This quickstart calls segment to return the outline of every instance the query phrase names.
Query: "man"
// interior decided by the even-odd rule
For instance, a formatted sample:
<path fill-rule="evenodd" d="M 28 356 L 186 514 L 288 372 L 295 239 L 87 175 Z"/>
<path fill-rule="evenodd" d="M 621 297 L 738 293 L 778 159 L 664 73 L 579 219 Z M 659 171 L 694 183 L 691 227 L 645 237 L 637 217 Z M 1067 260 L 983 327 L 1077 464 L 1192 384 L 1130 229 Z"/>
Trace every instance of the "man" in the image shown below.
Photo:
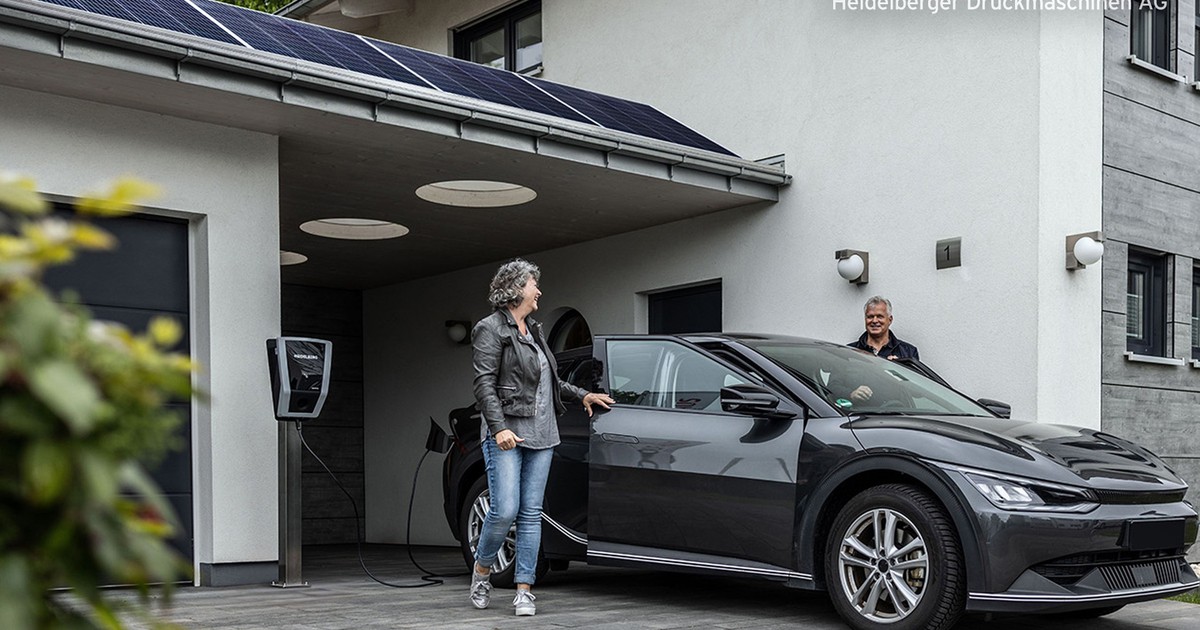
<path fill-rule="evenodd" d="M 920 360 L 917 347 L 901 340 L 889 331 L 893 318 L 890 301 L 880 296 L 873 296 L 864 305 L 865 326 L 866 330 L 859 339 L 848 344 L 851 347 L 867 351 L 890 360 L 908 358 Z"/>
<path fill-rule="evenodd" d="M 878 295 L 870 298 L 864 305 L 865 331 L 858 340 L 847 344 L 851 347 L 871 352 L 877 356 L 884 357 L 890 360 L 909 358 L 920 360 L 917 347 L 901 340 L 889 331 L 893 320 L 890 301 Z M 876 392 L 870 385 L 864 384 L 856 387 L 847 394 L 851 402 L 860 404 L 871 400 Z M 854 376 L 845 375 L 839 381 L 849 380 L 854 383 Z"/>

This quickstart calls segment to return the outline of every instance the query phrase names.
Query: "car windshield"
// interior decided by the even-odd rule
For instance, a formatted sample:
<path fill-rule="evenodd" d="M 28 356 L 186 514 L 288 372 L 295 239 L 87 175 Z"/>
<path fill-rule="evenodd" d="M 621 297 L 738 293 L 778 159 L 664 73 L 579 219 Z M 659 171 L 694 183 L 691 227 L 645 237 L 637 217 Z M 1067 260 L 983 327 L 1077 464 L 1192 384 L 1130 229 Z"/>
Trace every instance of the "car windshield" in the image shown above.
<path fill-rule="evenodd" d="M 801 378 L 818 394 L 848 415 L 896 414 L 901 415 L 964 415 L 990 417 L 990 413 L 975 402 L 903 365 L 848 347 L 831 344 L 794 344 L 766 341 L 746 341 L 748 345 Z"/>

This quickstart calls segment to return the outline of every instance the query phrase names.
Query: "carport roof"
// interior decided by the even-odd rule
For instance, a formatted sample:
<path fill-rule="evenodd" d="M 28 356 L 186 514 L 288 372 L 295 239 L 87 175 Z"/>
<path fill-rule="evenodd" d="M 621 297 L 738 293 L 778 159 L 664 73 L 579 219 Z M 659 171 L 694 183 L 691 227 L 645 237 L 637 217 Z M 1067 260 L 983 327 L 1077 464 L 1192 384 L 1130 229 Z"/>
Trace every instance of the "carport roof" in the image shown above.
<path fill-rule="evenodd" d="M 373 287 L 597 238 L 761 201 L 773 201 L 790 178 L 780 166 L 747 160 L 729 154 L 438 90 L 43 2 L 0 0 L 0 83 L 278 135 L 280 140 L 281 190 L 281 247 L 309 255 L 309 263 L 283 269 L 284 281 L 349 288 Z M 520 183 L 538 191 L 537 199 L 521 206 L 485 211 L 441 206 L 418 199 L 412 192 L 422 184 L 453 179 L 485 179 Z M 413 229 L 405 238 L 372 243 L 331 241 L 299 232 L 299 224 L 312 219 L 347 216 L 391 220 Z"/>

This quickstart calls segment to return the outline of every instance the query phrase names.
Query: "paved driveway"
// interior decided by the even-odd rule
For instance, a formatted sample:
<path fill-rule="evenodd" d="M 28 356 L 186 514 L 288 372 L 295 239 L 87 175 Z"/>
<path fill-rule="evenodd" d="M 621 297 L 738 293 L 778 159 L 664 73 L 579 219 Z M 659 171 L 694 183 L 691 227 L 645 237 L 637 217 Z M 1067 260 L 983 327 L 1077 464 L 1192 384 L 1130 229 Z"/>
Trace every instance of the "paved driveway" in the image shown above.
<path fill-rule="evenodd" d="M 234 629 L 284 628 L 365 630 L 379 628 L 587 628 L 597 630 L 705 628 L 779 628 L 817 630 L 845 628 L 824 594 L 792 590 L 772 583 L 573 564 L 569 571 L 552 573 L 536 587 L 538 614 L 533 618 L 514 618 L 511 607 L 511 591 L 496 590 L 491 609 L 480 611 L 471 607 L 466 597 L 467 577 L 450 578 L 445 585 L 414 589 L 394 589 L 375 584 L 362 574 L 351 546 L 306 548 L 304 574 L 310 588 L 279 589 L 268 586 L 180 589 L 164 616 L 188 627 Z M 1071 630 L 1200 629 L 1200 606 L 1167 600 L 1133 605 L 1100 620 L 1072 622 L 1042 617 L 1007 617 L 988 622 L 970 617 L 959 625 L 960 630 L 1054 629 Z M 368 545 L 367 564 L 381 579 L 411 583 L 419 573 L 409 565 L 402 547 Z M 448 573 L 461 570 L 461 556 L 454 549 L 418 548 L 417 559 L 429 569 Z"/>

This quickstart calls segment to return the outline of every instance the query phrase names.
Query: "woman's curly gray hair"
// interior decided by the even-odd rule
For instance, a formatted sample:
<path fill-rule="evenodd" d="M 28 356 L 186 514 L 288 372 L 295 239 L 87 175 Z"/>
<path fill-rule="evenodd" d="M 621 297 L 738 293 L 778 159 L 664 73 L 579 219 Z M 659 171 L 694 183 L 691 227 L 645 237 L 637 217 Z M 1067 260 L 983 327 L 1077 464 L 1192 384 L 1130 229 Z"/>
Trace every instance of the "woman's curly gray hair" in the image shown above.
<path fill-rule="evenodd" d="M 500 266 L 490 284 L 488 299 L 494 308 L 505 308 L 519 305 L 523 299 L 522 290 L 531 277 L 536 282 L 540 280 L 540 269 L 534 264 L 522 259 L 517 258 Z"/>

